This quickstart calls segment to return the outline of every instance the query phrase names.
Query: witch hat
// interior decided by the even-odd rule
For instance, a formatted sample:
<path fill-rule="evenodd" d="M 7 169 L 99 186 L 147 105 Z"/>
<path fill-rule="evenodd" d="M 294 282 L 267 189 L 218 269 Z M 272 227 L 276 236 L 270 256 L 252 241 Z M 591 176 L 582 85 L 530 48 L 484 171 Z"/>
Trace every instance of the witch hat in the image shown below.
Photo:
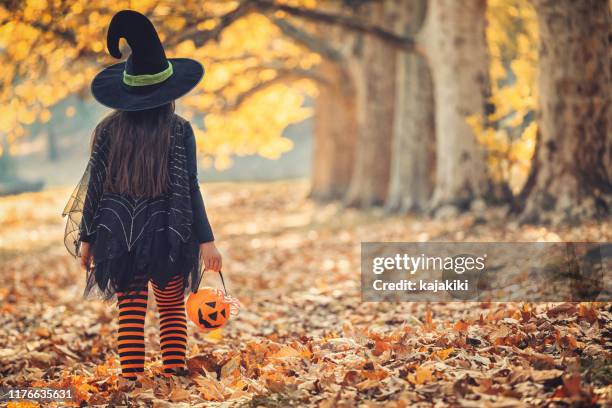
<path fill-rule="evenodd" d="M 107 47 L 110 54 L 117 59 L 122 57 L 119 47 L 119 41 L 121 37 L 125 38 L 132 51 L 126 61 L 109 66 L 97 74 L 91 83 L 91 91 L 97 101 L 108 107 L 124 111 L 135 111 L 153 108 L 170 102 L 186 94 L 196 86 L 204 75 L 204 69 L 200 63 L 188 58 L 167 58 L 158 35 L 152 23 L 144 14 L 131 10 L 123 10 L 114 15 L 110 23 L 107 36 Z"/>

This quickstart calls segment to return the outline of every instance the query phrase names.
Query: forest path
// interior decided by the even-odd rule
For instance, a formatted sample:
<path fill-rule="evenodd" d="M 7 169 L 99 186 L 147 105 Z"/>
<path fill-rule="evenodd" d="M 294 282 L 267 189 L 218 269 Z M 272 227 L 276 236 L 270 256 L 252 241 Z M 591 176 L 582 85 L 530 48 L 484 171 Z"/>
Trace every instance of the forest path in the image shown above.
<path fill-rule="evenodd" d="M 363 403 L 403 406 L 437 403 L 475 406 L 543 405 L 560 400 L 586 404 L 611 402 L 609 345 L 604 340 L 612 332 L 612 317 L 609 304 L 552 304 L 408 303 L 360 303 L 360 241 L 414 241 L 435 240 L 464 241 L 609 241 L 611 224 L 592 224 L 564 230 L 551 230 L 544 227 L 523 227 L 503 221 L 480 224 L 470 214 L 445 221 L 342 210 L 336 205 L 319 206 L 306 199 L 308 185 L 304 181 L 264 183 L 212 183 L 202 187 L 206 204 L 224 260 L 224 272 L 230 293 L 240 299 L 244 309 L 224 330 L 201 335 L 190 324 L 189 361 L 192 376 L 169 381 L 153 377 L 161 370 L 156 309 L 151 295 L 147 323 L 147 378 L 141 388 L 132 389 L 118 378 L 119 366 L 115 348 L 116 312 L 113 305 L 81 298 L 84 282 L 83 273 L 62 245 L 63 221 L 59 216 L 71 190 L 57 189 L 0 199 L 0 276 L 4 277 L 0 295 L 0 386 L 70 386 L 76 388 L 78 401 L 89 404 L 128 403 L 134 406 L 169 406 L 166 400 L 185 406 L 215 406 L 225 400 L 225 406 L 354 406 Z M 216 275 L 205 276 L 205 285 L 219 285 Z"/>

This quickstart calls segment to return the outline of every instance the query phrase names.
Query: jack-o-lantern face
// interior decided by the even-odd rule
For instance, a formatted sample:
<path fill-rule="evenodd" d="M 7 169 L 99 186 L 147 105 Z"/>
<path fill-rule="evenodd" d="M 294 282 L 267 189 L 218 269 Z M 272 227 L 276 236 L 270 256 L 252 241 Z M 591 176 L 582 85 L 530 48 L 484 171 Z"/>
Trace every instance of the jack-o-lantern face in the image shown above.
<path fill-rule="evenodd" d="M 190 294 L 186 304 L 187 313 L 191 321 L 203 331 L 213 330 L 222 327 L 226 323 L 230 315 L 230 304 L 226 302 L 221 293 L 211 288 L 202 288 L 196 293 Z"/>

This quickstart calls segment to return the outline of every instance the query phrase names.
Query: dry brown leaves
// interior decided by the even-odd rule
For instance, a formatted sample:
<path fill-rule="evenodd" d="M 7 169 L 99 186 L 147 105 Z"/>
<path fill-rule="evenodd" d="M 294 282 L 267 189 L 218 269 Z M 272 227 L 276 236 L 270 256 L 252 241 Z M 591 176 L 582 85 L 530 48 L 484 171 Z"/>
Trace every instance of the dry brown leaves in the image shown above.
<path fill-rule="evenodd" d="M 204 187 L 207 205 L 224 259 L 230 292 L 243 302 L 243 312 L 225 329 L 205 335 L 192 330 L 188 363 L 190 375 L 169 380 L 155 377 L 161 371 L 156 312 L 152 303 L 147 320 L 147 363 L 145 377 L 136 386 L 120 378 L 115 346 L 116 312 L 112 305 L 81 298 L 83 276 L 61 245 L 63 221 L 50 215 L 58 214 L 69 192 L 64 189 L 1 199 L 0 271 L 4 281 L 0 293 L 0 387 L 72 387 L 77 397 L 73 405 L 120 405 L 161 407 L 218 406 L 314 406 L 325 407 L 384 406 L 395 407 L 445 405 L 505 407 L 530 405 L 567 406 L 604 406 L 612 403 L 611 362 L 612 315 L 609 304 L 489 304 L 485 303 L 397 304 L 360 303 L 359 291 L 359 243 L 363 240 L 465 240 L 478 241 L 583 240 L 598 241 L 609 240 L 609 225 L 584 225 L 574 229 L 550 231 L 543 227 L 521 227 L 507 222 L 480 224 L 468 215 L 449 222 L 402 217 L 385 218 L 377 214 L 341 210 L 335 205 L 317 206 L 305 199 L 305 183 L 273 183 L 265 184 L 216 184 Z M 13 402 L 10 406 L 38 406 Z"/>

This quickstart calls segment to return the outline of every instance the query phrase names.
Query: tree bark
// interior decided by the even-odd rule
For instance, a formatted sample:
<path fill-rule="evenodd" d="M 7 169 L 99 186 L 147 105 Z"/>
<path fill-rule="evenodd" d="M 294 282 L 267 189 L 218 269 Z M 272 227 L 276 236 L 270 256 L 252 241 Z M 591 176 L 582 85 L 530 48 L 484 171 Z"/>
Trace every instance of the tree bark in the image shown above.
<path fill-rule="evenodd" d="M 432 151 L 435 147 L 435 136 L 433 86 L 430 70 L 427 60 L 420 53 L 399 53 L 397 57 L 396 90 L 396 112 L 394 121 L 390 184 L 386 207 L 387 211 L 404 213 L 411 211 L 423 211 L 427 206 L 433 186 L 432 170 L 433 164 Z M 423 23 L 427 8 L 425 0 L 401 0 L 400 21 L 399 28 L 400 34 L 412 37 L 419 31 Z"/>
<path fill-rule="evenodd" d="M 310 197 L 316 200 L 325 201 L 333 200 L 342 198 L 348 189 L 353 168 L 355 145 L 357 130 L 357 122 L 353 89 L 351 85 L 351 79 L 340 65 L 331 61 L 323 60 L 318 69 L 321 75 L 328 80 L 329 85 L 319 87 L 319 93 L 315 101 L 314 112 L 314 145 L 311 190 Z"/>
<path fill-rule="evenodd" d="M 396 49 L 379 38 L 371 35 L 364 35 L 363 40 L 363 56 L 357 65 L 353 64 L 356 83 L 356 97 L 359 131 L 355 162 L 350 187 L 345 198 L 346 205 L 364 208 L 384 204 L 389 186 L 391 147 L 395 98 L 395 69 Z M 367 4 L 366 11 L 375 24 L 382 26 L 393 24 L 394 8 L 389 6 L 389 1 Z"/>
<path fill-rule="evenodd" d="M 411 211 L 421 212 L 427 208 L 433 187 L 432 170 L 434 161 L 431 152 L 432 148 L 435 144 L 435 135 L 433 89 L 429 67 L 427 61 L 421 56 L 417 54 L 406 54 L 401 57 L 398 68 L 402 73 L 398 75 L 398 92 L 402 95 L 398 98 L 396 108 L 398 113 L 394 126 L 394 138 L 391 167 L 391 177 L 389 195 L 386 204 L 387 211 L 404 213 Z"/>
<path fill-rule="evenodd" d="M 488 56 L 485 32 L 486 0 L 431 0 L 424 29 L 419 35 L 417 42 L 423 47 L 430 63 L 434 85 L 435 115 L 435 125 L 437 141 L 436 159 L 436 184 L 431 203 L 433 209 L 446 205 L 452 205 L 466 210 L 473 200 L 487 195 L 490 190 L 485 151 L 484 147 L 478 142 L 472 129 L 465 120 L 470 115 L 486 115 L 487 97 L 489 93 L 488 76 Z"/>
<path fill-rule="evenodd" d="M 522 220 L 526 222 L 574 222 L 585 218 L 609 216 L 612 199 L 612 109 L 611 101 L 612 82 L 610 44 L 612 19 L 608 0 L 533 0 L 538 16 L 540 36 L 538 87 L 540 98 L 540 109 L 538 120 L 541 139 L 534 164 L 538 170 L 535 175 L 534 185 L 526 200 Z"/>

